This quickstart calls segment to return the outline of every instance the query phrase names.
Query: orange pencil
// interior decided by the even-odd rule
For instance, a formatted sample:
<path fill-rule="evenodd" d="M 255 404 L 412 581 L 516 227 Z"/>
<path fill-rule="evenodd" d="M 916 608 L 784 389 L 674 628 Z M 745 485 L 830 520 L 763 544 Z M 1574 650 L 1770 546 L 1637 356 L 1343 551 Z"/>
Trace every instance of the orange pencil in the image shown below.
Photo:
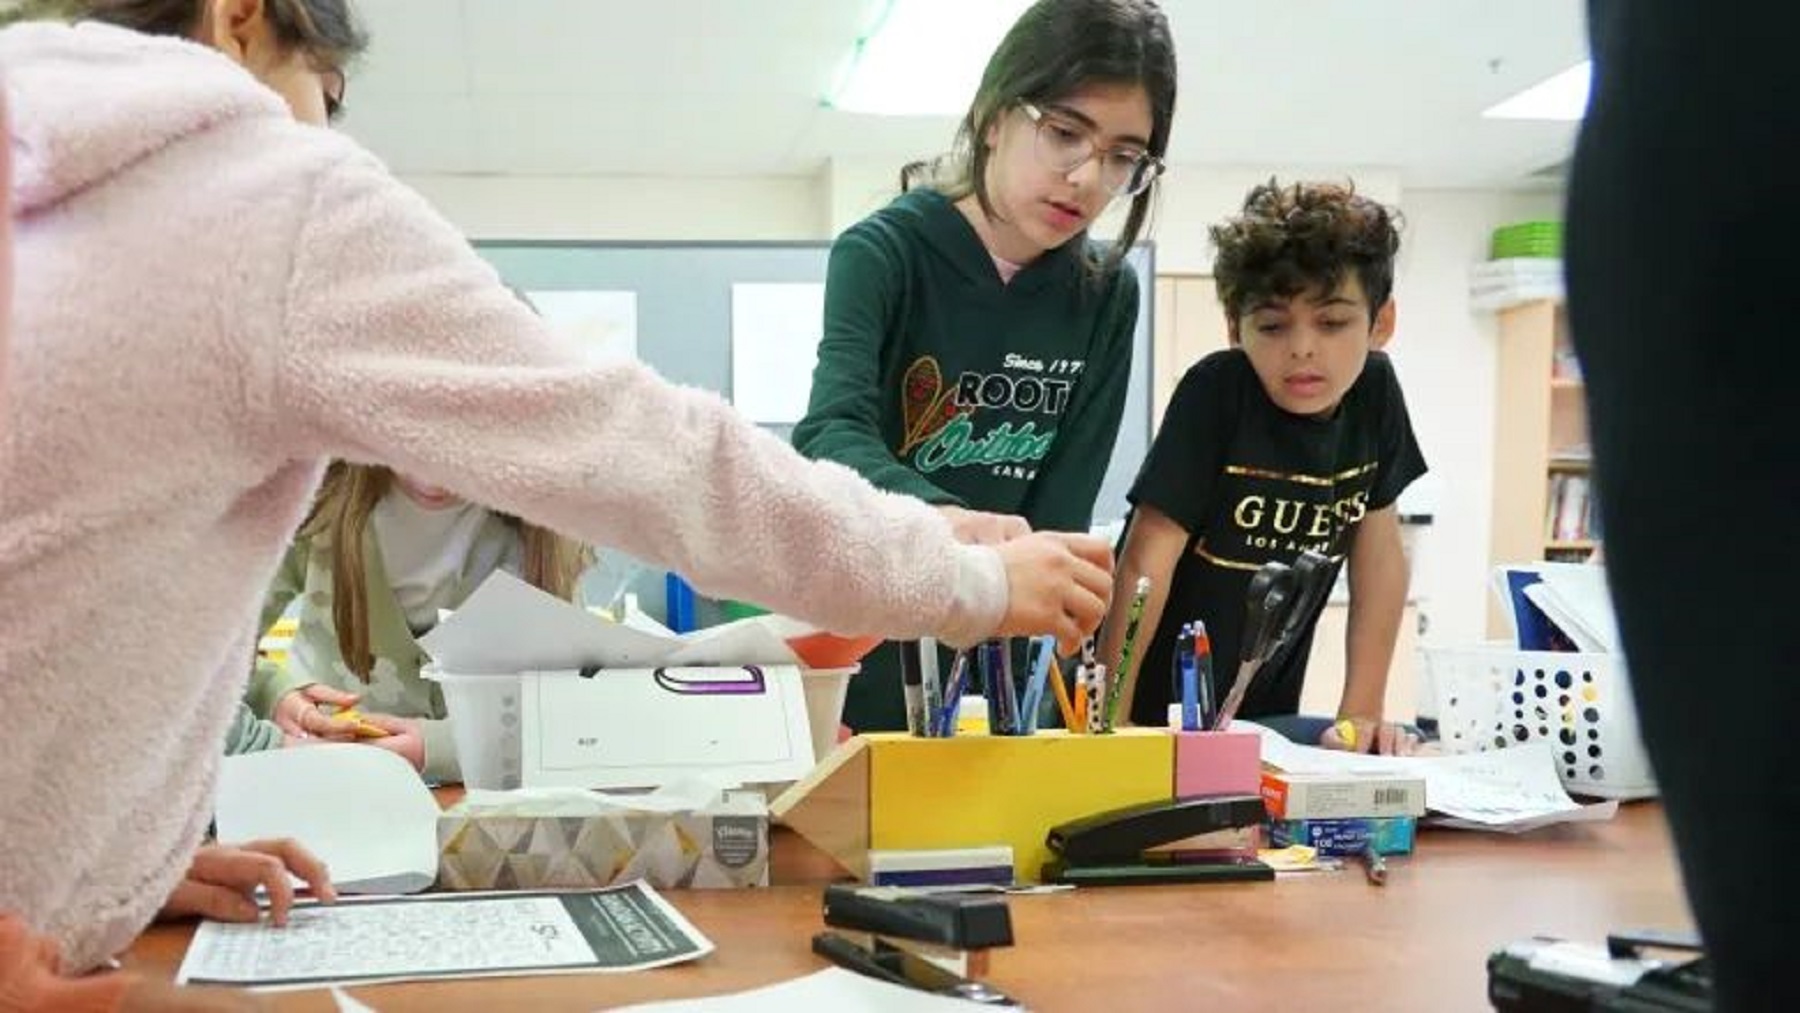
<path fill-rule="evenodd" d="M 1068 731 L 1075 732 L 1079 727 L 1077 712 L 1069 697 L 1057 659 L 1052 655 L 1050 662 L 1052 685 L 1058 707 Z"/>

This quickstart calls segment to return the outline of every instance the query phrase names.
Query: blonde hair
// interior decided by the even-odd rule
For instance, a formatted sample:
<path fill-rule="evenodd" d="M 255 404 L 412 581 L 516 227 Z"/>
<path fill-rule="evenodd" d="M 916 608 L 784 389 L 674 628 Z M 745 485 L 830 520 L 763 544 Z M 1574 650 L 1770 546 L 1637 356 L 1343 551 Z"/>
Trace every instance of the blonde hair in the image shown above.
<path fill-rule="evenodd" d="M 367 684 L 375 663 L 370 645 L 364 539 L 375 505 L 394 488 L 394 472 L 386 467 L 339 462 L 331 463 L 309 515 L 300 530 L 300 537 L 323 538 L 331 545 L 333 616 L 341 656 L 349 670 Z M 519 533 L 522 544 L 522 575 L 524 581 L 561 598 L 572 600 L 581 574 L 594 561 L 591 548 L 544 528 L 508 515 L 500 516 Z"/>

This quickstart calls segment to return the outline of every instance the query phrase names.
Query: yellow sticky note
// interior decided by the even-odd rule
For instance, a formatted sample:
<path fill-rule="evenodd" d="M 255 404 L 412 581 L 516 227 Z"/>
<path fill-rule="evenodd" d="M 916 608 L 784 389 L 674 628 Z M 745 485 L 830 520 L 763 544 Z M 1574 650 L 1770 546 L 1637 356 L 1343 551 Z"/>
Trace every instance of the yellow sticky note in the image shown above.
<path fill-rule="evenodd" d="M 362 739 L 386 737 L 388 733 L 383 729 L 367 722 L 360 713 L 353 708 L 338 711 L 331 719 L 339 723 L 353 723 L 356 737 Z"/>

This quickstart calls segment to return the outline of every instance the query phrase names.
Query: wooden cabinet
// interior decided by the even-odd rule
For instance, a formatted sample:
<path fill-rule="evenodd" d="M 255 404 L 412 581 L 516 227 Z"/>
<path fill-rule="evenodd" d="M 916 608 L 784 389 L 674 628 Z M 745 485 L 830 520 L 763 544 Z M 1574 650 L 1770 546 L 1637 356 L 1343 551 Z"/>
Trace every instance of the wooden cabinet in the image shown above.
<path fill-rule="evenodd" d="M 1566 315 L 1559 300 L 1538 300 L 1500 310 L 1490 560 L 1495 564 L 1542 560 L 1580 561 L 1590 557 L 1598 545 L 1590 477 L 1590 460 L 1585 391 L 1568 338 Z M 1504 636 L 1508 630 L 1497 603 L 1489 600 L 1489 635 Z"/>
<path fill-rule="evenodd" d="M 1164 409 L 1177 384 L 1189 367 L 1205 355 L 1228 346 L 1228 331 L 1212 277 L 1205 275 L 1159 275 L 1155 283 L 1155 312 L 1153 344 L 1152 426 L 1154 431 L 1160 424 Z"/>

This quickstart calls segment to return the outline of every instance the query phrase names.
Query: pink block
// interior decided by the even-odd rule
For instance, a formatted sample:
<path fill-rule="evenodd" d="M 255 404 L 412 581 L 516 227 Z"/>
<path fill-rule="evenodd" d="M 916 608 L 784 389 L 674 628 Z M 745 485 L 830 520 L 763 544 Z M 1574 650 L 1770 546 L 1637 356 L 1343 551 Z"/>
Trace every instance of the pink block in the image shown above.
<path fill-rule="evenodd" d="M 1174 784 L 1174 793 L 1177 798 L 1205 795 L 1259 794 L 1261 782 L 1260 753 L 1260 736 L 1252 731 L 1227 730 L 1223 731 L 1176 732 Z"/>

